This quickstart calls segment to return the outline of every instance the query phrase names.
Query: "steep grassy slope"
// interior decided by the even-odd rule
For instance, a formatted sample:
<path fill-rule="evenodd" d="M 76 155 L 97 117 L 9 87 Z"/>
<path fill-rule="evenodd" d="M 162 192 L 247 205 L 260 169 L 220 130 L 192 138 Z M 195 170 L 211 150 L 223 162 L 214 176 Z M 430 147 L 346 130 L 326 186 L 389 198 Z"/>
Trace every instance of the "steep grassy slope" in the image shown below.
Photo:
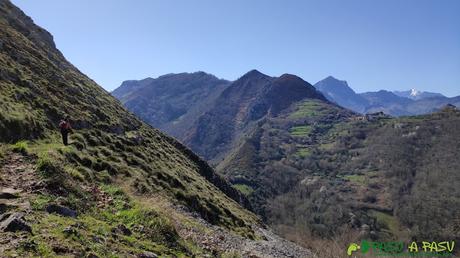
<path fill-rule="evenodd" d="M 69 114 L 72 118 L 75 128 L 82 128 L 93 127 L 112 132 L 120 132 L 139 128 L 142 124 L 135 119 L 133 115 L 129 114 L 102 89 L 67 62 L 59 51 L 55 48 L 52 37 L 49 33 L 34 25 L 32 21 L 21 12 L 17 10 L 6 1 L 2 1 L 1 16 L 2 27 L 1 36 L 1 98 L 2 119 L 0 140 L 5 141 L 14 141 L 20 138 L 32 138 L 44 135 L 47 129 L 55 129 L 54 127 L 63 114 Z"/>
<path fill-rule="evenodd" d="M 181 139 L 202 113 L 206 112 L 213 102 L 230 82 L 219 79 L 212 75 L 201 72 L 191 73 L 169 74 L 154 79 L 150 78 L 138 81 L 126 81 L 118 88 L 112 92 L 128 109 L 136 114 L 143 120 L 153 126 Z"/>
<path fill-rule="evenodd" d="M 185 210 L 196 212 L 208 222 L 250 238 L 257 237 L 251 227 L 258 224 L 258 219 L 240 205 L 247 205 L 245 198 L 212 170 L 207 164 L 190 151 L 171 138 L 144 124 L 123 108 L 120 103 L 69 63 L 55 47 L 51 35 L 34 24 L 32 20 L 8 1 L 0 0 L 0 99 L 1 188 L 19 188 L 18 203 L 7 201 L 1 204 L 2 221 L 18 211 L 26 212 L 24 219 L 30 224 L 32 233 L 1 233 L 1 240 L 9 244 L 2 246 L 2 253 L 9 255 L 16 253 L 22 255 L 81 255 L 92 252 L 103 257 L 121 255 L 136 255 L 147 250 L 159 254 L 192 255 L 197 252 L 211 252 L 198 249 L 195 244 L 180 237 L 171 221 L 174 214 L 164 214 L 154 202 L 139 202 L 144 198 L 156 196 L 168 202 L 183 205 Z M 68 148 L 60 145 L 56 128 L 58 120 L 65 114 L 70 115 L 75 132 L 71 137 L 71 144 Z M 53 205 L 63 206 L 75 210 L 78 215 L 76 219 L 50 215 L 55 209 Z M 130 233 L 126 233 L 123 227 L 127 227 Z M 26 179 L 23 185 L 19 181 Z"/>

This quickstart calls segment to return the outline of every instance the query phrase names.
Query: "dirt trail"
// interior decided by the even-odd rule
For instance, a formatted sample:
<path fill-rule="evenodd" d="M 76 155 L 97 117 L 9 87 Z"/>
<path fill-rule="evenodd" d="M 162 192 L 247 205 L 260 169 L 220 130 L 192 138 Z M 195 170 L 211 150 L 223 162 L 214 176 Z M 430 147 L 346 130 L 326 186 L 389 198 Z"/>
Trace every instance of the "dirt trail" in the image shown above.
<path fill-rule="evenodd" d="M 20 154 L 16 153 L 10 153 L 5 160 L 1 166 L 0 173 L 0 188 L 10 188 L 19 190 L 23 193 L 29 193 L 36 189 L 37 183 L 37 178 L 34 166 L 26 160 L 27 158 Z"/>
<path fill-rule="evenodd" d="M 30 203 L 29 202 L 31 195 L 41 187 L 33 165 L 23 155 L 16 153 L 9 153 L 2 163 L 0 165 L 0 222 L 6 221 L 12 214 L 20 215 L 21 217 L 27 214 L 31 211 Z M 8 250 L 13 250 L 18 247 L 19 243 L 31 233 L 25 232 L 6 232 L 0 232 L 0 254 L 4 254 Z"/>
<path fill-rule="evenodd" d="M 253 229 L 259 239 L 255 240 L 248 239 L 227 230 L 223 228 L 209 223 L 200 217 L 197 213 L 191 212 L 185 207 L 180 205 L 173 205 L 155 198 L 150 200 L 143 200 L 149 203 L 157 203 L 165 211 L 172 209 L 176 212 L 169 212 L 177 215 L 172 217 L 177 231 L 182 238 L 192 240 L 205 250 L 227 253 L 237 253 L 244 258 L 302 258 L 317 257 L 314 253 L 294 243 L 282 238 L 271 231 L 270 229 L 264 228 L 258 225 L 254 225 Z M 193 220 L 201 226 L 192 226 L 182 223 L 183 219 L 176 216 L 181 216 Z M 206 230 L 202 230 L 204 227 Z"/>
<path fill-rule="evenodd" d="M 183 228 L 179 226 L 177 228 L 180 235 L 185 238 L 191 238 L 203 248 L 210 250 L 218 250 L 222 252 L 235 252 L 245 258 L 301 258 L 316 257 L 312 252 L 280 237 L 269 230 L 258 227 L 257 225 L 254 229 L 257 235 L 263 239 L 257 240 L 251 240 L 240 236 L 219 227 L 210 224 L 197 217 L 196 218 L 202 225 L 211 230 L 206 233 L 200 232 L 193 232 L 194 228 Z"/>

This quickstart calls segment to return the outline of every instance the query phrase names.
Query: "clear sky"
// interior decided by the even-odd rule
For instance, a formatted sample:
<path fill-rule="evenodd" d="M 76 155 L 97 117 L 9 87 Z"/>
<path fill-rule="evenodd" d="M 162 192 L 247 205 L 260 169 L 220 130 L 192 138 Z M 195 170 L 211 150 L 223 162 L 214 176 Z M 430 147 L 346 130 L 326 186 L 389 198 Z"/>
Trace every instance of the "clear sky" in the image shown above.
<path fill-rule="evenodd" d="M 460 95 L 460 0 L 254 0 L 135 0 L 76 0 L 72 1 L 52 0 L 12 0 L 38 24 L 52 33 L 58 47 L 71 62 L 105 88 L 111 91 L 125 80 L 159 76 L 167 73 L 204 71 L 229 80 L 236 79 L 251 69 L 256 69 L 269 75 L 276 76 L 286 73 L 296 74 L 313 84 L 329 75 L 345 80 L 358 92 L 382 89 L 397 90 L 416 88 L 420 90 L 440 92 L 448 96 Z"/>

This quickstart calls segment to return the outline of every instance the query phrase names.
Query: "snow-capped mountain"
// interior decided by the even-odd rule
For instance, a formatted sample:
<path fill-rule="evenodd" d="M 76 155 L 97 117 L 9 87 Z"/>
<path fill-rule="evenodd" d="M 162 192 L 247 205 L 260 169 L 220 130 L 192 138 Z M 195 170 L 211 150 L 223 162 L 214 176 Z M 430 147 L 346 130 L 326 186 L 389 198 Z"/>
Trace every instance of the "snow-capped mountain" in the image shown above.
<path fill-rule="evenodd" d="M 409 99 L 417 100 L 434 97 L 444 97 L 443 95 L 439 93 L 427 92 L 418 90 L 414 88 L 411 89 L 407 91 L 393 91 L 394 94 L 399 96 L 402 97 L 411 98 Z"/>
<path fill-rule="evenodd" d="M 450 98 L 446 97 L 439 93 L 421 91 L 414 88 L 406 91 L 389 91 L 383 90 L 372 92 L 357 93 L 348 85 L 346 81 L 340 80 L 330 76 L 315 84 L 315 87 L 326 96 L 329 100 L 349 109 L 359 113 L 371 113 L 381 111 L 394 116 L 414 115 L 430 113 L 440 109 L 447 104 L 452 104 L 460 108 L 460 96 Z"/>

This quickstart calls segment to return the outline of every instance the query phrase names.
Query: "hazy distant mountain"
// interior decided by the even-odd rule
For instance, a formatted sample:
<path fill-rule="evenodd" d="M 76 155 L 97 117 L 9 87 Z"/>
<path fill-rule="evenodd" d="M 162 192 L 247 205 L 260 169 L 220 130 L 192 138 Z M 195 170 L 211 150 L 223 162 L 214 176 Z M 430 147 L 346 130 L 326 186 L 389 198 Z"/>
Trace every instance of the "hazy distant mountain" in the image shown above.
<path fill-rule="evenodd" d="M 213 75 L 201 72 L 190 73 L 168 74 L 155 79 L 149 78 L 141 80 L 132 80 L 123 82 L 120 86 L 112 92 L 112 95 L 119 99 L 126 107 L 148 123 L 165 131 L 172 135 L 180 138 L 189 128 L 199 116 L 207 110 L 215 99 L 229 83 L 228 81 L 219 79 Z"/>
<path fill-rule="evenodd" d="M 458 98 L 448 98 L 439 93 L 425 92 L 412 89 L 408 91 L 395 91 L 393 92 L 382 90 L 375 92 L 368 92 L 357 94 L 351 89 L 345 81 L 339 80 L 330 76 L 315 84 L 315 87 L 325 95 L 330 100 L 344 107 L 360 113 L 371 113 L 381 111 L 394 116 L 415 115 L 430 113 L 439 109 L 448 104 L 459 106 Z"/>
<path fill-rule="evenodd" d="M 443 97 L 445 96 L 439 93 L 428 92 L 420 91 L 416 89 L 410 89 L 412 90 L 404 91 L 393 91 L 393 93 L 401 97 L 409 98 L 415 100 L 434 97 Z"/>
<path fill-rule="evenodd" d="M 316 83 L 314 86 L 325 95 L 327 99 L 349 109 L 353 110 L 360 113 L 363 113 L 368 105 L 367 100 L 354 92 L 354 90 L 349 87 L 346 81 L 340 80 L 330 76 Z"/>
<path fill-rule="evenodd" d="M 408 113 L 413 114 L 423 114 L 430 113 L 438 111 L 448 104 L 455 105 L 453 106 L 460 107 L 460 96 L 456 96 L 458 97 L 447 98 L 449 97 L 436 97 L 426 98 L 411 102 L 405 107 Z"/>
<path fill-rule="evenodd" d="M 145 78 L 147 79 L 139 80 L 129 80 L 122 82 L 122 84 L 111 93 L 115 97 L 123 102 L 128 98 L 130 94 L 148 85 L 153 81 L 156 79 L 150 78 Z"/>
<path fill-rule="evenodd" d="M 370 92 L 360 93 L 359 95 L 366 99 L 367 100 L 369 105 L 384 105 L 388 103 L 401 104 L 405 104 L 411 102 L 411 100 L 407 98 L 401 97 L 389 91 L 383 90 L 379 90 L 381 91 L 374 92 Z"/>
<path fill-rule="evenodd" d="M 368 104 L 365 109 L 365 113 L 371 113 L 381 111 L 394 116 L 409 115 L 410 113 L 406 111 L 406 106 L 413 101 L 410 99 L 398 96 L 389 91 L 381 90 L 377 92 L 369 92 L 358 94 L 367 100 Z"/>

